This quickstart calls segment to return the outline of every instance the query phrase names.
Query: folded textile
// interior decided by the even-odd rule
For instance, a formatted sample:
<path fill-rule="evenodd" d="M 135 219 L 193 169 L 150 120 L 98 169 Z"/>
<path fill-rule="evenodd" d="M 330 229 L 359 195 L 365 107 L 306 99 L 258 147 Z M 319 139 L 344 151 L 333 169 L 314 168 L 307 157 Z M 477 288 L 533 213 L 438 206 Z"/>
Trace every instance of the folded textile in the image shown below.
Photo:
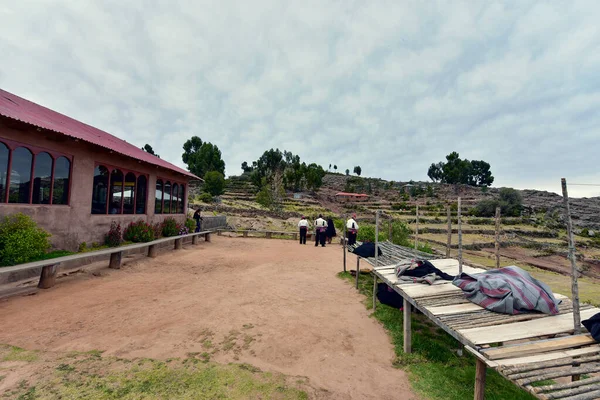
<path fill-rule="evenodd" d="M 430 262 L 426 260 L 417 260 L 409 263 L 401 263 L 396 265 L 395 272 L 398 278 L 404 281 L 408 281 L 433 284 L 436 279 L 452 280 L 456 277 L 447 274 L 437 268 Z"/>
<path fill-rule="evenodd" d="M 544 283 L 535 279 L 527 272 L 516 266 L 509 266 L 472 275 L 464 273 L 456 277 L 452 283 L 463 290 L 470 301 L 491 311 L 509 314 L 516 314 L 537 311 L 547 314 L 557 314 L 560 301 L 555 298 L 551 289 Z"/>
<path fill-rule="evenodd" d="M 586 320 L 582 321 L 582 323 L 584 326 L 590 333 L 594 339 L 598 342 L 600 342 L 600 313 L 597 313 L 590 318 Z"/>
<path fill-rule="evenodd" d="M 375 243 L 369 242 L 364 242 L 364 243 L 353 250 L 352 252 L 357 255 L 364 258 L 373 257 L 375 257 Z M 380 248 L 378 248 L 378 255 L 380 256 L 383 254 Z"/>
<path fill-rule="evenodd" d="M 385 283 L 379 283 L 377 289 L 377 297 L 380 303 L 388 305 L 395 308 L 399 308 L 403 307 L 403 298 L 396 292 L 392 289 Z"/>

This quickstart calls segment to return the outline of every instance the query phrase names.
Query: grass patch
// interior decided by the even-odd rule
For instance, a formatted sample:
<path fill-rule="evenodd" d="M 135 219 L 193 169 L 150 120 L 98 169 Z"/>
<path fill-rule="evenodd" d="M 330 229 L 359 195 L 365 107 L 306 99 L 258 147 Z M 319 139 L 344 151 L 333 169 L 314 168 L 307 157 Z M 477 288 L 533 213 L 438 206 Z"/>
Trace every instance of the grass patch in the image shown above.
<path fill-rule="evenodd" d="M 412 344 L 413 354 L 403 354 L 403 317 L 401 311 L 379 303 L 373 316 L 382 323 L 390 335 L 395 348 L 396 357 L 394 365 L 407 371 L 413 388 L 419 394 L 429 399 L 452 400 L 461 400 L 473 397 L 475 370 L 475 357 L 463 351 L 463 356 L 458 356 L 458 350 L 463 348 L 461 344 L 434 324 L 424 315 L 415 313 L 411 314 L 412 332 Z M 516 400 L 533 400 L 533 396 L 517 387 L 494 371 L 489 368 L 487 375 L 485 398 L 489 400 L 511 399 Z M 372 308 L 372 296 L 373 278 L 369 275 L 359 275 L 359 291 L 366 296 L 364 303 L 367 308 Z M 354 285 L 355 278 L 348 273 L 340 272 L 338 276 Z"/>
<path fill-rule="evenodd" d="M 86 358 L 86 354 L 82 353 L 77 356 L 76 368 L 64 361 L 74 362 L 70 356 L 54 359 L 55 355 L 48 353 L 33 375 L 6 389 L 0 396 L 22 400 L 51 398 L 76 399 L 184 399 L 308 399 L 307 393 L 288 384 L 285 376 L 281 374 L 263 373 L 259 369 L 247 364 L 237 364 L 221 365 L 209 362 L 204 354 L 200 355 L 201 360 L 192 363 L 174 359 L 169 363 L 148 359 L 140 359 L 133 362 L 112 357 Z"/>
<path fill-rule="evenodd" d="M 69 251 L 63 250 L 55 250 L 50 252 L 49 252 L 39 257 L 35 257 L 29 260 L 28 262 L 47 260 L 65 256 L 67 256 L 75 254 L 75 253 Z"/>
<path fill-rule="evenodd" d="M 37 361 L 38 357 L 37 353 L 33 351 L 29 351 L 15 346 L 0 346 L 0 354 L 2 354 L 2 361 L 21 361 L 30 362 Z"/>

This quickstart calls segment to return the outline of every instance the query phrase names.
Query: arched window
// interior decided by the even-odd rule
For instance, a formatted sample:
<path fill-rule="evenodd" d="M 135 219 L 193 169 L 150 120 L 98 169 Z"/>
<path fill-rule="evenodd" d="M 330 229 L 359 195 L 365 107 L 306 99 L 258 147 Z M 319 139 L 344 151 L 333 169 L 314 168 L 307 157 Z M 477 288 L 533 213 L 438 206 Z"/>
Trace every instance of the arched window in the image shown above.
<path fill-rule="evenodd" d="M 172 200 L 171 193 L 171 185 L 170 181 L 165 182 L 164 191 L 164 204 L 163 213 L 168 214 L 172 213 L 171 212 L 171 198 Z"/>
<path fill-rule="evenodd" d="M 184 212 L 185 202 L 185 186 L 186 185 L 182 184 L 180 186 L 180 192 L 179 197 L 180 201 L 177 203 L 179 204 L 178 213 L 186 213 Z"/>
<path fill-rule="evenodd" d="M 68 205 L 69 200 L 70 174 L 71 172 L 71 162 L 65 157 L 60 157 L 56 159 L 54 169 L 54 178 L 53 187 L 52 204 Z"/>
<path fill-rule="evenodd" d="M 163 197 L 163 181 L 159 179 L 156 183 L 155 202 L 155 214 L 162 214 L 163 210 L 163 203 L 162 205 Z"/>
<path fill-rule="evenodd" d="M 107 168 L 103 166 L 99 166 L 95 168 L 94 175 L 93 189 L 92 202 L 92 214 L 107 214 L 107 209 L 108 185 L 109 173 Z"/>
<path fill-rule="evenodd" d="M 137 184 L 137 189 L 135 197 L 136 209 L 136 214 L 145 214 L 146 212 L 147 185 L 147 178 L 142 175 L 138 177 Z"/>
<path fill-rule="evenodd" d="M 9 203 L 30 203 L 30 193 L 32 164 L 32 155 L 31 151 L 23 147 L 19 147 L 13 151 L 12 156 L 9 195 Z"/>
<path fill-rule="evenodd" d="M 0 203 L 5 202 L 6 190 L 6 184 L 8 172 L 9 149 L 4 143 L 0 142 Z"/>
<path fill-rule="evenodd" d="M 176 183 L 173 184 L 172 193 L 172 206 L 171 213 L 177 213 L 178 208 L 179 194 L 179 185 Z"/>
<path fill-rule="evenodd" d="M 124 177 L 122 172 L 117 169 L 113 169 L 111 173 L 111 179 L 109 201 L 109 214 L 121 214 L 122 207 L 123 201 L 123 179 Z"/>
<path fill-rule="evenodd" d="M 135 202 L 135 194 L 136 178 L 134 174 L 130 172 L 131 173 L 127 173 L 125 180 L 124 192 L 124 196 L 123 214 L 134 214 Z"/>
<path fill-rule="evenodd" d="M 47 152 L 42 152 L 35 156 L 34 176 L 32 202 L 34 204 L 50 204 L 50 196 L 52 175 L 53 161 L 52 157 Z"/>

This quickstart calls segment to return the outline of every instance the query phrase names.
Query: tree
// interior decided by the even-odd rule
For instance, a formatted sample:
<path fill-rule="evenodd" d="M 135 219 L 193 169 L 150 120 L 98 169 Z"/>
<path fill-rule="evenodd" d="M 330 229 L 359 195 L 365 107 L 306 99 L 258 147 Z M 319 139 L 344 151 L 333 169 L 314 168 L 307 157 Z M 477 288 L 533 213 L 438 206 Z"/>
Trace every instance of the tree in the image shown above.
<path fill-rule="evenodd" d="M 472 160 L 474 161 L 462 160 L 457 152 L 452 152 L 446 156 L 446 162 L 431 163 L 427 174 L 431 181 L 452 184 L 465 184 L 473 186 L 479 186 L 486 187 L 491 185 L 494 180 L 490 170 L 490 164 L 484 161 Z"/>
<path fill-rule="evenodd" d="M 350 172 L 349 168 L 348 170 L 347 168 L 345 171 L 346 176 L 349 176 Z"/>
<path fill-rule="evenodd" d="M 184 152 L 182 155 L 183 162 L 187 164 L 188 170 L 197 176 L 203 176 L 208 172 L 213 171 L 217 171 L 224 175 L 225 169 L 225 164 L 222 158 L 221 152 L 216 145 L 208 142 L 203 142 L 198 136 L 193 136 L 192 138 L 185 142 L 183 146 Z"/>
<path fill-rule="evenodd" d="M 224 175 L 217 171 L 208 171 L 204 176 L 204 190 L 209 193 L 213 196 L 218 196 L 224 193 L 225 182 Z"/>
<path fill-rule="evenodd" d="M 154 152 L 153 148 L 149 144 L 145 144 L 141 149 L 150 154 L 154 155 L 159 158 L 160 158 L 160 156 Z"/>
<path fill-rule="evenodd" d="M 517 190 L 510 188 L 501 188 L 499 194 L 499 199 L 488 199 L 480 201 L 476 206 L 474 212 L 478 217 L 494 217 L 496 207 L 500 207 L 502 216 L 511 217 L 516 217 L 520 215 L 522 208 L 522 197 Z"/>
<path fill-rule="evenodd" d="M 253 166 L 249 166 L 247 162 L 245 160 L 241 165 L 242 170 L 246 173 L 250 173 L 254 170 Z"/>
<path fill-rule="evenodd" d="M 359 176 L 360 176 L 362 171 L 360 166 L 355 166 L 353 172 L 357 174 Z"/>
<path fill-rule="evenodd" d="M 334 165 L 333 167 L 336 172 L 337 172 L 337 167 L 338 169 L 337 165 Z"/>

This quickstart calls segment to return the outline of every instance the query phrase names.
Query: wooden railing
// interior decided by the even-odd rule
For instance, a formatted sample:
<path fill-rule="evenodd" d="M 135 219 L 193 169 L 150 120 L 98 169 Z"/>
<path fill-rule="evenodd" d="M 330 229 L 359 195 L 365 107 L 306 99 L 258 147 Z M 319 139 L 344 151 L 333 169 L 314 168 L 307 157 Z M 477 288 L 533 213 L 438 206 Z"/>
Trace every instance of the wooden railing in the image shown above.
<path fill-rule="evenodd" d="M 244 237 L 254 237 L 258 234 L 260 237 L 264 237 L 270 239 L 275 235 L 283 236 L 287 238 L 289 235 L 289 239 L 298 240 L 299 236 L 299 232 L 297 231 L 294 232 L 290 231 L 281 231 L 259 230 L 247 230 L 225 229 L 217 229 L 217 235 L 221 236 L 223 232 L 231 232 L 239 234 L 241 233 Z M 307 240 L 310 240 L 313 236 L 313 232 L 307 232 Z"/>

